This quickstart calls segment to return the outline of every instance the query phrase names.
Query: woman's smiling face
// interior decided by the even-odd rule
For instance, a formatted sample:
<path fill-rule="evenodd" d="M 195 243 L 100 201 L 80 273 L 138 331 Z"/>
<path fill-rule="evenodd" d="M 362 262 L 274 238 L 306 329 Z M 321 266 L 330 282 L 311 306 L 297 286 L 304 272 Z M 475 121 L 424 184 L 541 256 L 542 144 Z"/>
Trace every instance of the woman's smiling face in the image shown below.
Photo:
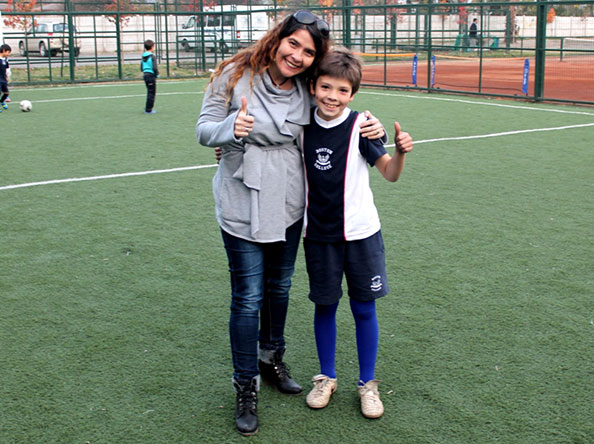
<path fill-rule="evenodd" d="M 293 77 L 302 73 L 308 69 L 313 63 L 315 58 L 316 52 L 314 41 L 310 33 L 305 29 L 298 29 L 292 34 L 282 39 L 276 53 L 273 65 L 270 67 L 278 77 L 286 78 Z"/>

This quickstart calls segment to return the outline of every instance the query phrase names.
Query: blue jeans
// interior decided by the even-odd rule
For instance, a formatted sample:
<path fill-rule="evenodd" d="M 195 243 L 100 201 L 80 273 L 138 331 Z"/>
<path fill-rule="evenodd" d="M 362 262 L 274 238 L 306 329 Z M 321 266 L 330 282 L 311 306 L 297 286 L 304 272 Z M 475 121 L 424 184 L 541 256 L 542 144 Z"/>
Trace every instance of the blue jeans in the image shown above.
<path fill-rule="evenodd" d="M 248 380 L 259 374 L 258 367 L 258 346 L 264 350 L 276 350 L 285 348 L 284 330 L 289 300 L 289 291 L 302 230 L 302 220 L 286 229 L 286 241 L 270 243 L 259 243 L 247 241 L 231 235 L 222 230 L 222 235 L 228 259 L 231 279 L 231 299 L 229 329 L 234 370 L 233 377 L 238 380 Z"/>

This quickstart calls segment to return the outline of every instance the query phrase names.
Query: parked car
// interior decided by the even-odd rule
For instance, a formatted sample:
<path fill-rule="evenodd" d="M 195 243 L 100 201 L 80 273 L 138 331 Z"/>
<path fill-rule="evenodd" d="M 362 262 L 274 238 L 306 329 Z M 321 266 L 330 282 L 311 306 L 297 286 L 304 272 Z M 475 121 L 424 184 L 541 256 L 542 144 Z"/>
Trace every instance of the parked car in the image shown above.
<path fill-rule="evenodd" d="M 35 26 L 25 33 L 24 37 L 19 38 L 18 46 L 20 55 L 25 57 L 28 53 L 37 52 L 44 58 L 51 54 L 51 56 L 56 56 L 59 51 L 64 52 L 69 51 L 69 29 L 67 23 L 57 22 L 44 22 L 38 21 Z M 80 54 L 80 39 L 76 37 L 76 30 L 74 27 L 74 33 L 73 44 L 75 58 Z"/>

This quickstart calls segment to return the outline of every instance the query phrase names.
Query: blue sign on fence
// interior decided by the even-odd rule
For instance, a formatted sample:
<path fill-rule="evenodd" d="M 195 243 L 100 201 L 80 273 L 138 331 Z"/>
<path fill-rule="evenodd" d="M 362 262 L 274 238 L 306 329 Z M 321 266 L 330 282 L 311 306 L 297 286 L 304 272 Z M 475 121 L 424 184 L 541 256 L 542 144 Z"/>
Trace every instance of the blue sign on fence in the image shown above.
<path fill-rule="evenodd" d="M 435 55 L 433 55 L 431 61 L 432 59 L 432 66 L 431 83 L 431 87 L 434 87 L 435 83 L 436 62 L 436 58 Z"/>
<path fill-rule="evenodd" d="M 416 53 L 413 58 L 412 75 L 412 84 L 415 86 L 417 86 L 417 75 L 418 57 Z"/>
<path fill-rule="evenodd" d="M 523 73 L 522 92 L 522 93 L 527 95 L 528 93 L 529 70 L 529 60 L 528 57 L 525 61 Z"/>

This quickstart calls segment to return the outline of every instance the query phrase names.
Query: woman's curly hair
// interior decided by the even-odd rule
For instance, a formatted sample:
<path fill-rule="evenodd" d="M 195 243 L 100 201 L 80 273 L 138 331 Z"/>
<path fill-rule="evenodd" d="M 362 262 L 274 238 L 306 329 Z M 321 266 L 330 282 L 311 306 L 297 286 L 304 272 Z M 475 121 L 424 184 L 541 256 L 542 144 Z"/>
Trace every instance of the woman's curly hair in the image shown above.
<path fill-rule="evenodd" d="M 261 75 L 273 62 L 282 39 L 291 35 L 299 29 L 306 29 L 312 37 L 316 50 L 315 58 L 312 64 L 304 73 L 300 74 L 307 82 L 313 78 L 314 71 L 319 61 L 328 51 L 330 44 L 329 38 L 321 33 L 315 23 L 306 25 L 300 23 L 290 15 L 285 18 L 251 46 L 240 51 L 232 57 L 221 62 L 211 76 L 210 82 L 214 81 L 229 65 L 233 65 L 234 72 L 229 78 L 227 84 L 227 95 L 230 99 L 233 89 L 246 70 L 250 68 L 250 86 L 255 75 Z"/>

